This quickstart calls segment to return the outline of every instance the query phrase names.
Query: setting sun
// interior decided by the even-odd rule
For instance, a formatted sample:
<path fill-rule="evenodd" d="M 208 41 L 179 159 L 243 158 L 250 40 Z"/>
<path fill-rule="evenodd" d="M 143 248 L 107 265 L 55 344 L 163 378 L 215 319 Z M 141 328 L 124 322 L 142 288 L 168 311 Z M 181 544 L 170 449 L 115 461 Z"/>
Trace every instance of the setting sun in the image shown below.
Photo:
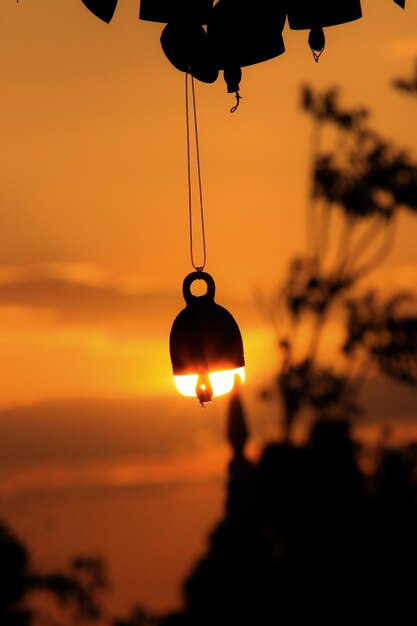
<path fill-rule="evenodd" d="M 212 396 L 215 397 L 227 394 L 232 390 L 235 380 L 235 376 L 239 377 L 242 383 L 245 381 L 245 367 L 241 367 L 235 369 L 216 372 L 210 372 L 208 375 L 209 382 L 212 389 Z M 194 375 L 175 376 L 174 378 L 177 389 L 182 395 L 190 397 L 196 396 L 198 389 L 199 388 L 205 391 L 206 387 L 201 376 L 192 374 Z"/>

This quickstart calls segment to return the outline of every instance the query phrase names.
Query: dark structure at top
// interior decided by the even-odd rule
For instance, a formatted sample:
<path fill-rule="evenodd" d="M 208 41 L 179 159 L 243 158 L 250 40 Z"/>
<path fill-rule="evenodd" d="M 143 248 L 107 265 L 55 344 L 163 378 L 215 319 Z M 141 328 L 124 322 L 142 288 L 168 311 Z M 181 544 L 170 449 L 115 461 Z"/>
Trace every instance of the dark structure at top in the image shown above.
<path fill-rule="evenodd" d="M 228 92 L 238 93 L 242 67 L 259 63 L 280 56 L 285 50 L 282 32 L 287 18 L 290 29 L 309 31 L 308 42 L 317 62 L 325 46 L 324 28 L 351 22 L 362 17 L 360 0 L 269 0 L 259 0 L 255 3 L 246 0 L 152 0 L 141 0 L 139 17 L 143 20 L 166 24 L 161 36 L 161 44 L 165 54 L 173 66 L 203 82 L 212 83 L 217 79 L 219 71 L 223 70 Z M 118 0 L 82 0 L 88 9 L 108 24 L 112 19 Z M 393 0 L 401 8 L 405 9 L 405 0 Z"/>

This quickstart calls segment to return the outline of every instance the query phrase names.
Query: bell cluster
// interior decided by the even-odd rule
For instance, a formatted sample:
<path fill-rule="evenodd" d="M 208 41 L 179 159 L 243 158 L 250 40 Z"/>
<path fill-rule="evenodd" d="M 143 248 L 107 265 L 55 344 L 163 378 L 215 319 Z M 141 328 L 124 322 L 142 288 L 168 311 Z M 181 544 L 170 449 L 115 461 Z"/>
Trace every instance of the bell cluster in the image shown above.
<path fill-rule="evenodd" d="M 214 83 L 222 69 L 229 92 L 238 92 L 241 75 L 241 68 L 266 61 L 284 53 L 285 49 L 282 32 L 287 19 L 290 29 L 309 31 L 308 42 L 317 61 L 325 45 L 324 28 L 351 22 L 362 17 L 360 0 L 249 0 L 154 0 L 141 0 L 139 19 L 166 24 L 161 35 L 161 45 L 166 56 L 175 68 L 188 73 L 198 80 L 208 83 Z M 108 23 L 112 19 L 118 0 L 83 0 L 84 4 L 98 17 Z M 405 8 L 405 0 L 393 0 L 400 8 Z"/>

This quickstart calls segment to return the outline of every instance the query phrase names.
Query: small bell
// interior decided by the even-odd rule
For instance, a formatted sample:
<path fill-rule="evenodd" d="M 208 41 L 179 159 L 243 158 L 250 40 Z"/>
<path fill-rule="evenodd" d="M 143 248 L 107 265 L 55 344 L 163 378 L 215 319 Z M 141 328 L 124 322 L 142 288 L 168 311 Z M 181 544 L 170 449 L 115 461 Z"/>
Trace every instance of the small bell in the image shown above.
<path fill-rule="evenodd" d="M 202 406 L 214 397 L 231 392 L 237 374 L 243 382 L 245 364 L 242 339 L 238 325 L 231 314 L 224 308 L 214 302 L 215 286 L 213 278 L 207 272 L 197 271 L 186 276 L 183 283 L 183 294 L 187 306 L 177 315 L 172 327 L 170 337 L 170 354 L 175 383 L 179 392 L 187 396 L 196 396 Z M 207 292 L 202 296 L 194 296 L 190 290 L 192 283 L 197 280 L 203 280 L 207 286 Z"/>
<path fill-rule="evenodd" d="M 141 0 L 139 18 L 142 20 L 164 23 L 179 21 L 194 22 L 201 25 L 207 24 L 213 4 L 213 0 Z"/>
<path fill-rule="evenodd" d="M 207 34 L 203 27 L 197 23 L 183 22 L 174 22 L 166 25 L 161 36 L 161 45 L 164 52 L 169 61 L 179 70 L 191 74 L 194 78 L 207 83 L 214 83 L 218 76 L 218 70 L 210 53 Z"/>
<path fill-rule="evenodd" d="M 207 29 L 207 33 L 217 61 L 219 69 L 234 67 L 242 67 L 260 63 L 278 56 L 285 52 L 285 48 L 281 34 L 285 23 L 285 10 L 266 0 L 262 0 L 256 6 L 256 13 L 252 10 L 253 6 L 233 0 L 219 0 L 212 10 Z"/>

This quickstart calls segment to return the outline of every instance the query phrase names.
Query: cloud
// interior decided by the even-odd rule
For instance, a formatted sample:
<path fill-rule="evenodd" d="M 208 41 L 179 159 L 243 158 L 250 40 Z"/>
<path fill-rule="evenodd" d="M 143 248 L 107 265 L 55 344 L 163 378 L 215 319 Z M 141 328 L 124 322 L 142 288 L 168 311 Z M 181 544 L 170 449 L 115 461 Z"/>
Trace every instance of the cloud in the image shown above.
<path fill-rule="evenodd" d="M 21 268 L 0 268 L 0 308 L 8 308 L 26 310 L 37 316 L 38 320 L 44 319 L 45 312 L 49 314 L 48 323 L 80 325 L 92 325 L 96 327 L 102 327 L 120 335 L 139 335 L 150 332 L 160 334 L 161 329 L 166 332 L 177 314 L 185 305 L 181 290 L 182 283 L 175 289 L 166 285 L 157 285 L 150 277 L 138 279 L 111 276 L 93 266 L 79 263 L 58 263 L 37 267 L 29 271 Z M 259 318 L 254 304 L 249 293 L 246 297 L 233 297 L 222 304 L 238 315 L 239 319 L 249 324 L 259 324 Z"/>
<path fill-rule="evenodd" d="M 28 488 L 51 486 L 78 486 L 84 484 L 129 484 L 133 482 L 174 481 L 180 476 L 184 478 L 214 470 L 207 461 L 212 455 L 217 456 L 219 449 L 225 449 L 223 415 L 224 405 L 220 402 L 204 412 L 195 404 L 153 398 L 108 400 L 98 399 L 60 400 L 39 403 L 31 406 L 8 409 L 0 412 L 0 495 Z M 216 469 L 222 471 L 225 465 L 221 464 Z"/>
<path fill-rule="evenodd" d="M 146 398 L 142 399 L 72 399 L 43 402 L 30 406 L 7 409 L 0 412 L 0 455 L 3 467 L 43 465 L 58 463 L 80 463 L 152 456 L 174 456 L 188 452 L 193 452 L 220 440 L 223 433 L 217 433 L 218 426 L 211 407 L 210 419 L 201 415 L 196 402 L 180 415 L 176 415 L 179 406 L 172 399 Z"/>
<path fill-rule="evenodd" d="M 124 323 L 139 330 L 143 328 L 154 330 L 161 329 L 161 320 L 169 314 L 173 319 L 180 307 L 180 295 L 169 292 L 158 293 L 140 290 L 128 290 L 116 284 L 105 283 L 97 284 L 88 281 L 86 276 L 76 278 L 44 276 L 46 277 L 20 277 L 4 281 L 0 285 L 0 306 L 30 309 L 34 312 L 41 313 L 47 311 L 51 313 L 55 321 L 61 323 L 107 325 Z"/>
<path fill-rule="evenodd" d="M 37 488 L 137 484 L 191 480 L 211 476 L 222 476 L 230 453 L 225 434 L 228 398 L 219 398 L 203 411 L 194 402 L 178 397 L 168 396 L 164 398 L 108 399 L 64 399 L 45 402 L 0 411 L 0 496 L 20 490 Z M 393 441 L 417 440 L 417 390 L 383 378 L 374 378 L 365 385 L 363 401 L 365 413 L 356 423 L 355 430 L 362 439 L 376 441 L 380 438 L 381 426 L 389 424 Z M 260 402 L 256 387 L 245 388 L 245 402 L 250 432 L 250 444 L 255 454 L 260 445 L 279 433 L 280 413 L 275 403 L 267 404 Z"/>

